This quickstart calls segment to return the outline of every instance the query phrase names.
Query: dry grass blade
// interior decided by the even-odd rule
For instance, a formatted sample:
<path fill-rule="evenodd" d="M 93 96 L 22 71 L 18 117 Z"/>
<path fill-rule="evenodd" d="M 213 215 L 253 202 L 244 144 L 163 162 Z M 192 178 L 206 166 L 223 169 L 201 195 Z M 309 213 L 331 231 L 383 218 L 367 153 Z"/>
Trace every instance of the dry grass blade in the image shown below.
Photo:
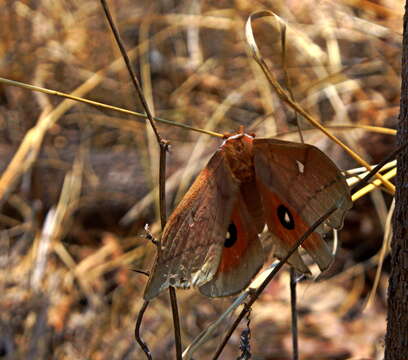
<path fill-rule="evenodd" d="M 277 261 L 259 274 L 258 274 L 245 291 L 234 300 L 222 314 L 218 317 L 216 321 L 212 323 L 195 338 L 185 350 L 183 354 L 183 359 L 187 360 L 191 359 L 196 351 L 204 344 L 214 336 L 214 334 L 217 330 L 234 311 L 241 305 L 245 303 L 246 299 L 258 289 L 275 268 L 278 263 Z"/>
<path fill-rule="evenodd" d="M 30 169 L 36 160 L 42 144 L 43 139 L 48 129 L 56 123 L 61 116 L 73 106 L 75 102 L 71 100 L 65 100 L 48 114 L 44 114 L 33 128 L 27 132 L 17 152 L 10 163 L 7 168 L 3 173 L 0 179 L 0 203 L 2 203 L 10 192 L 14 189 L 15 185 L 19 180 L 23 173 Z M 72 96 L 76 97 L 81 97 L 90 91 L 100 83 L 108 69 L 103 69 L 96 73 L 74 91 L 72 92 Z M 119 70 L 121 62 L 117 60 L 108 68 L 111 70 Z"/>
<path fill-rule="evenodd" d="M 122 225 L 128 225 L 137 218 L 143 210 L 149 207 L 154 201 L 154 193 L 158 190 L 158 187 L 152 190 L 128 211 L 121 220 Z M 180 177 L 184 174 L 184 169 L 179 169 L 170 176 L 166 181 L 166 190 L 170 193 L 175 191 L 180 184 Z M 205 159 L 200 159 L 197 163 L 198 168 L 202 168 L 205 163 Z M 154 227 L 152 232 L 156 235 L 156 228 Z"/>
<path fill-rule="evenodd" d="M 224 118 L 226 113 L 231 107 L 242 99 L 245 93 L 253 90 L 255 86 L 255 82 L 250 82 L 242 85 L 235 91 L 233 91 L 217 106 L 212 115 L 208 120 L 204 129 L 205 130 L 213 132 Z M 187 187 L 191 182 L 192 176 L 197 173 L 200 168 L 199 163 L 200 165 L 199 159 L 201 158 L 208 147 L 208 139 L 201 135 L 197 140 L 191 155 L 186 166 L 186 169 L 180 181 L 179 188 L 176 195 L 176 201 L 180 200 L 181 196 L 185 193 Z"/>
<path fill-rule="evenodd" d="M 245 33 L 248 44 L 252 52 L 254 58 L 263 70 L 265 75 L 273 87 L 280 98 L 313 125 L 322 131 L 323 133 L 340 146 L 354 159 L 369 170 L 371 169 L 370 165 L 356 153 L 333 135 L 322 125 L 309 114 L 297 103 L 291 100 L 290 96 L 286 92 L 280 85 L 271 72 L 263 59 L 263 58 L 256 43 L 252 29 L 252 21 L 258 19 L 266 17 L 272 17 L 278 23 L 280 27 L 286 27 L 285 23 L 281 18 L 271 11 L 261 11 L 253 14 L 248 18 L 245 28 Z M 379 174 L 375 175 L 384 185 L 387 189 L 393 193 L 395 193 L 395 186 Z"/>
<path fill-rule="evenodd" d="M 347 178 L 347 182 L 349 187 L 353 188 L 355 186 L 371 172 L 367 171 L 366 172 L 366 168 L 361 167 L 359 168 L 351 169 L 344 172 L 344 174 Z M 373 190 L 381 186 L 381 182 L 378 180 L 373 180 L 367 185 L 355 192 L 352 196 L 352 200 L 355 201 L 369 193 Z M 389 162 L 379 169 L 378 170 L 379 172 L 383 172 L 386 170 L 390 170 L 382 175 L 388 179 L 392 179 L 396 174 L 396 160 L 394 160 Z M 378 165 L 374 165 L 373 168 L 374 168 Z"/>
<path fill-rule="evenodd" d="M 338 316 L 345 316 L 358 302 L 364 289 L 364 272 L 360 270 L 359 272 L 357 266 L 357 271 L 355 272 L 355 276 L 353 280 L 352 287 L 347 296 L 342 302 L 341 306 L 338 310 Z M 361 267 L 363 265 L 358 265 Z"/>
<path fill-rule="evenodd" d="M 73 266 L 75 263 L 65 249 L 60 240 L 64 235 L 69 227 L 72 219 L 72 214 L 78 201 L 81 190 L 82 182 L 83 162 L 79 158 L 75 163 L 72 171 L 66 175 L 58 204 L 48 212 L 42 233 L 38 240 L 39 242 L 35 264 L 31 281 L 31 285 L 35 291 L 39 291 L 41 287 L 41 283 L 45 270 L 47 262 L 47 257 L 52 250 L 56 252 L 67 265 Z"/>
<path fill-rule="evenodd" d="M 16 184 L 22 175 L 24 173 L 32 166 L 36 159 L 40 150 L 43 138 L 46 132 L 57 120 L 63 111 L 64 113 L 70 105 L 69 101 L 65 101 L 56 109 L 49 114 L 41 117 L 36 126 L 27 133 L 17 152 L 0 179 L 0 203 L 3 203 L 10 192 L 14 190 Z"/>
<path fill-rule="evenodd" d="M 377 256 L 378 262 L 377 268 L 373 285 L 368 297 L 367 297 L 365 305 L 363 305 L 363 308 L 368 308 L 373 305 L 374 300 L 379 283 L 385 258 L 389 252 L 392 235 L 392 219 L 394 214 L 395 206 L 395 197 L 389 209 L 388 214 L 386 220 L 386 224 L 384 233 L 383 242 L 380 252 Z"/>
<path fill-rule="evenodd" d="M 362 186 L 368 182 L 375 174 L 378 174 L 381 169 L 386 168 L 393 158 L 394 158 L 404 150 L 408 145 L 408 143 L 404 145 L 400 146 L 391 153 L 377 165 L 373 168 L 361 179 L 357 182 L 354 188 L 355 192 L 355 194 L 354 195 L 358 193 L 360 194 L 360 190 L 362 190 Z M 396 174 L 397 168 L 395 167 L 390 171 L 385 175 L 391 174 L 393 176 Z M 383 207 L 383 218 L 385 218 L 385 206 L 381 206 Z M 371 185 L 375 184 L 375 181 L 370 184 Z"/>
<path fill-rule="evenodd" d="M 151 186 L 151 158 L 147 152 L 146 117 L 136 97 L 98 2 L 91 0 L 73 2 L 59 1 L 4 1 L 0 17 L 0 173 L 9 177 L 0 219 L 0 358 L 15 359 L 144 359 L 144 355 L 134 337 L 135 319 L 143 304 L 142 296 L 147 278 L 131 270 L 148 270 L 157 248 L 145 238 L 144 225 L 149 223 L 153 236 L 159 238 L 161 226 L 153 207 L 160 186 Z M 172 145 L 167 160 L 166 194 L 170 211 L 197 172 L 201 170 L 224 134 L 242 126 L 259 136 L 298 141 L 293 110 L 277 96 L 262 68 L 252 59 L 243 31 L 248 15 L 261 8 L 271 9 L 288 23 L 285 60 L 277 21 L 253 21 L 254 36 L 268 66 L 283 87 L 285 76 L 290 77 L 295 103 L 372 164 L 379 163 L 394 147 L 400 99 L 402 0 L 384 2 L 354 1 L 330 2 L 317 0 L 278 2 L 227 1 L 223 2 L 183 1 L 157 2 L 122 0 L 109 3 L 125 44 L 130 47 L 131 66 L 140 77 L 149 105 L 153 104 L 158 130 Z M 383 357 L 379 340 L 385 332 L 385 300 L 389 267 L 380 268 L 383 254 L 389 224 L 383 229 L 371 195 L 356 201 L 336 239 L 328 236 L 328 246 L 337 251 L 332 268 L 317 278 L 304 278 L 298 282 L 299 338 L 301 358 L 355 359 Z M 291 358 L 288 273 L 281 271 L 251 308 L 251 350 L 253 358 Z M 208 299 L 193 291 L 177 291 L 182 319 L 182 337 L 185 344 L 193 343 L 185 355 L 205 360 L 212 358 L 221 337 L 239 312 L 230 307 L 232 298 Z M 163 294 L 148 304 L 141 331 L 154 359 L 175 359 L 173 327 L 168 294 Z M 305 141 L 320 148 L 343 170 L 358 164 L 300 115 Z M 42 136 L 28 132 L 47 116 L 65 100 L 70 102 Z M 240 328 L 223 349 L 222 359 L 238 359 Z M 85 133 L 87 147 L 77 185 L 70 182 Z M 380 187 L 388 210 L 393 196 L 376 180 L 354 196 L 354 200 Z M 365 167 L 347 172 L 353 185 L 367 173 Z M 78 96 L 70 93 L 93 77 L 95 82 Z M 393 176 L 395 165 L 392 161 L 381 169 L 381 175 Z M 353 289 L 343 318 L 336 312 Z M 360 312 L 370 290 L 376 300 Z M 212 137 L 199 137 L 195 132 L 205 133 Z M 26 142 L 30 148 L 17 151 Z M 186 182 L 178 189 L 184 173 Z M 233 311 L 234 317 L 221 314 Z M 310 267 L 316 276 L 319 269 Z M 14 172 L 6 169 L 15 164 Z"/>
<path fill-rule="evenodd" d="M 148 55 L 150 51 L 149 31 L 152 18 L 146 15 L 146 19 L 141 22 L 139 38 L 140 42 L 145 44 L 144 51 L 139 58 L 140 60 L 140 70 L 141 84 L 145 98 L 146 103 L 150 110 L 153 119 L 155 116 L 155 111 L 150 66 Z M 149 174 L 148 178 L 151 185 L 150 186 L 153 190 L 153 194 L 155 201 L 155 206 L 156 214 L 160 216 L 161 212 L 160 207 L 160 194 L 159 196 L 160 189 L 159 182 L 160 174 L 159 176 L 160 166 L 160 151 L 157 147 L 157 141 L 155 133 L 152 127 L 146 127 L 145 132 L 147 147 L 149 161 L 146 164 L 148 168 L 144 171 Z"/>
<path fill-rule="evenodd" d="M 376 188 L 377 188 L 383 185 L 383 184 L 380 179 L 376 179 L 371 182 L 371 183 L 367 185 L 363 188 L 356 192 L 352 195 L 352 200 L 355 201 L 369 193 Z M 383 177 L 388 180 L 389 180 L 395 177 L 397 173 L 397 169 L 396 167 L 384 174 Z"/>
<path fill-rule="evenodd" d="M 33 268 L 33 274 L 31 280 L 31 286 L 34 291 L 38 291 L 41 287 L 41 283 L 42 279 L 44 273 L 49 252 L 50 244 L 53 237 L 54 230 L 56 222 L 56 213 L 55 209 L 50 209 L 46 217 L 42 231 L 41 235 L 38 240 L 39 243 L 37 247 L 37 251 L 36 255 L 35 264 Z"/>
<path fill-rule="evenodd" d="M 357 167 L 359 168 L 349 169 L 345 171 L 344 172 L 344 176 L 346 176 L 348 185 L 351 187 L 358 183 L 359 180 L 363 178 L 370 173 L 364 168 L 366 167 Z M 396 167 L 397 163 L 397 160 L 393 160 L 384 165 L 381 169 L 379 169 L 380 172 L 386 170 Z M 378 165 L 373 165 L 374 168 Z"/>
<path fill-rule="evenodd" d="M 213 337 L 218 327 L 222 325 L 226 320 L 239 306 L 243 304 L 250 294 L 251 290 L 247 290 L 237 297 L 233 302 L 218 318 L 218 319 L 209 326 L 195 338 L 185 350 L 183 353 L 183 359 L 189 360 L 193 358 L 194 353 L 206 342 Z"/>
<path fill-rule="evenodd" d="M 89 105 L 106 109 L 121 113 L 127 115 L 133 116 L 133 117 L 146 119 L 148 115 L 133 111 L 84 98 L 79 95 L 71 94 L 67 94 L 62 92 L 28 84 L 3 78 L 0 77 L 0 82 L 7 85 L 14 86 L 26 89 L 32 91 L 40 92 L 46 94 L 60 97 L 75 101 L 84 103 Z M 155 121 L 172 126 L 179 127 L 184 129 L 206 134 L 212 136 L 221 138 L 223 134 L 216 133 L 193 127 L 188 125 L 157 117 L 153 117 Z M 117 127 L 118 125 L 114 122 L 113 124 L 109 125 L 109 123 L 106 124 L 107 126 L 112 126 Z M 91 87 L 91 88 L 84 92 L 84 94 L 93 88 L 96 84 Z M 123 119 L 123 121 L 128 121 L 130 120 Z M 116 62 L 112 64 L 113 68 Z"/>
<path fill-rule="evenodd" d="M 328 129 L 338 132 L 348 132 L 351 130 L 364 130 L 364 132 L 371 133 L 369 132 L 387 135 L 396 135 L 396 130 L 388 128 L 375 126 L 356 124 L 338 124 L 336 125 L 330 125 L 324 126 Z M 287 138 L 292 139 L 297 132 L 297 131 L 291 131 L 283 133 L 279 133 L 275 134 L 275 137 L 282 138 Z M 309 129 L 302 129 L 302 133 L 314 133 L 320 130 L 313 128 Z M 366 167 L 363 168 L 367 171 Z"/>

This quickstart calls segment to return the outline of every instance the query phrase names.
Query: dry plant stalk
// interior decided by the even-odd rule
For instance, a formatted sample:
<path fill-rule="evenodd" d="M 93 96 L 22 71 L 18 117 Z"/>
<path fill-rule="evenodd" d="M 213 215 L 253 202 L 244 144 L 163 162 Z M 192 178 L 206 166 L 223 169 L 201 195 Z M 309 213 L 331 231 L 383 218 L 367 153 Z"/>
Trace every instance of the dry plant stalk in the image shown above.
<path fill-rule="evenodd" d="M 135 316 L 141 305 L 139 298 L 145 279 L 127 272 L 128 267 L 145 267 L 143 241 L 133 235 L 97 235 L 103 242 L 95 246 L 63 224 L 78 204 L 76 200 L 58 222 L 69 232 L 69 242 L 56 242 L 54 249 L 58 256 L 35 257 L 41 235 L 36 229 L 36 208 L 23 197 L 12 195 L 11 191 L 38 159 L 38 155 L 56 123 L 63 129 L 67 124 L 61 115 L 69 109 L 72 125 L 78 115 L 70 102 L 60 114 L 47 119 L 46 111 L 39 117 L 37 108 L 29 108 L 28 96 L 22 94 L 19 106 L 40 119 L 27 135 L 14 159 L 0 179 L 0 195 L 19 215 L 0 214 L 1 225 L 0 290 L 5 292 L 1 304 L 0 330 L 6 350 L 15 349 L 16 358 L 30 356 L 76 359 L 81 358 L 122 359 L 140 355 L 131 336 Z M 178 127 L 204 128 L 208 119 L 215 118 L 218 123 L 213 129 L 228 130 L 240 123 L 257 130 L 258 134 L 274 135 L 275 130 L 291 132 L 283 123 L 287 114 L 266 84 L 252 83 L 254 76 L 263 76 L 255 64 L 248 66 L 242 36 L 242 19 L 255 9 L 250 2 L 238 2 L 228 8 L 202 3 L 201 13 L 184 15 L 183 8 L 163 8 L 161 13 L 145 14 L 138 4 L 126 1 L 114 10 L 129 44 L 137 38 L 133 30 L 143 22 L 150 22 L 149 34 L 144 36 L 150 48 L 141 43 L 131 55 L 134 60 L 148 50 L 150 66 L 151 88 L 158 120 L 176 119 Z M 391 93 L 398 94 L 399 79 L 398 66 L 391 60 L 398 58 L 400 3 L 389 4 L 390 8 L 368 2 L 353 3 L 351 8 L 339 3 L 327 10 L 322 2 L 309 1 L 300 6 L 276 3 L 273 8 L 291 22 L 291 27 L 304 34 L 295 40 L 298 51 L 289 53 L 289 59 L 299 58 L 299 66 L 288 63 L 288 71 L 294 81 L 293 90 L 299 103 L 316 118 L 324 119 L 325 127 L 346 139 L 352 133 L 359 136 L 367 131 L 395 134 L 395 130 L 384 128 L 384 120 L 396 113 L 389 107 L 397 102 Z M 91 96 L 101 100 L 106 94 L 107 103 L 124 104 L 117 89 L 127 85 L 115 79 L 115 73 L 123 68 L 121 59 L 109 70 L 98 73 L 92 63 L 86 63 L 88 53 L 106 57 L 95 44 L 76 53 L 73 49 L 86 39 L 100 40 L 94 33 L 105 27 L 91 2 L 86 0 L 77 12 L 74 6 L 67 10 L 61 2 L 43 3 L 35 10 L 22 3 L 14 3 L 13 11 L 0 14 L 4 25 L 0 49 L 13 52 L 12 63 L 13 69 L 26 56 L 35 67 L 49 55 L 46 66 L 58 63 L 60 67 L 44 82 L 50 87 L 68 89 L 85 81 L 90 74 L 99 77 L 81 96 L 93 89 Z M 347 258 L 349 268 L 329 282 L 304 286 L 300 301 L 306 310 L 320 308 L 320 323 L 311 313 L 304 316 L 315 337 L 300 327 L 300 333 L 308 336 L 308 348 L 321 351 L 329 358 L 335 356 L 332 345 L 353 357 L 373 356 L 376 337 L 381 335 L 382 309 L 377 301 L 356 319 L 348 319 L 347 323 L 333 315 L 339 308 L 338 302 L 330 303 L 328 295 L 334 291 L 339 299 L 352 285 L 355 291 L 348 304 L 352 314 L 361 299 L 355 296 L 361 291 L 361 274 L 366 273 L 378 263 L 376 256 L 353 268 L 354 260 Z M 256 354 L 268 356 L 288 355 L 281 339 L 288 333 L 285 323 L 268 312 L 269 307 L 280 314 L 287 300 L 281 288 L 284 281 L 277 277 L 263 300 L 253 306 L 252 339 Z M 209 303 L 193 294 L 180 292 L 185 320 L 185 340 L 202 329 L 226 307 L 225 303 Z M 168 305 L 164 300 L 155 302 L 147 313 L 144 335 L 156 356 L 168 356 L 169 326 Z M 167 192 L 173 194 L 183 173 L 179 168 L 179 151 L 191 153 L 197 139 L 194 135 L 166 125 L 159 128 L 173 143 Z M 187 70 L 190 49 L 182 43 L 193 27 L 199 31 L 198 47 L 204 57 L 198 71 Z M 122 124 L 109 120 L 110 110 L 104 110 L 105 120 L 86 114 L 93 129 L 119 129 L 120 137 L 138 129 L 128 120 Z M 147 190 L 127 220 L 137 222 L 150 206 L 153 198 Z M 27 81 L 35 71 L 27 64 L 20 76 L 11 70 L 7 59 L 1 65 L 1 75 Z M 13 124 L 2 111 L 9 106 L 3 99 L 3 88 L 11 99 L 8 81 L 2 81 L 0 131 Z M 326 319 L 343 331 L 345 341 L 340 345 L 335 337 L 329 339 L 324 331 Z M 24 21 L 35 21 L 48 31 L 6 31 L 21 26 Z M 41 281 L 33 279 L 38 293 L 32 294 L 25 287 L 33 268 Z M 371 328 L 374 322 L 375 328 L 363 341 L 360 333 L 352 330 L 361 327 Z M 380 66 L 373 61 L 357 58 L 353 43 L 361 47 L 362 56 L 380 60 Z M 309 142 L 321 141 L 315 131 L 304 131 Z M 265 321 L 272 321 L 277 333 L 267 334 Z M 139 117 L 144 115 L 120 107 L 122 114 Z M 377 277 L 380 297 L 384 292 L 384 277 Z M 389 180 L 395 173 L 395 169 L 383 169 L 382 174 Z M 256 35 L 259 43 L 269 44 L 266 33 Z M 203 358 L 215 348 L 211 344 L 199 353 Z M 19 45 L 29 40 L 28 51 L 22 55 Z M 52 95 L 69 95 L 37 88 L 31 88 Z M 206 161 L 196 152 L 197 168 Z M 36 258 L 49 266 L 44 268 L 34 266 Z M 160 225 L 152 223 L 153 235 L 158 234 Z M 73 275 L 77 266 L 77 275 L 84 278 L 85 286 Z M 53 52 L 41 52 L 45 46 L 54 46 Z M 42 343 L 54 353 L 41 352 Z M 84 26 L 92 19 L 92 33 Z M 354 199 L 375 187 L 371 184 Z M 372 182 L 382 190 L 381 180 Z M 318 287 L 319 297 L 310 296 Z M 60 17 L 64 22 L 49 25 Z M 37 59 L 28 58 L 30 54 L 40 55 Z M 328 339 L 326 343 L 318 343 L 321 337 Z M 52 32 L 63 29 L 57 36 Z M 271 56 L 266 48 L 265 58 Z M 66 59 L 58 59 L 60 52 Z M 353 72 L 360 65 L 362 71 Z M 47 311 L 51 326 L 47 325 Z M 71 75 L 74 68 L 78 75 Z M 273 116 L 278 122 L 269 121 Z"/>

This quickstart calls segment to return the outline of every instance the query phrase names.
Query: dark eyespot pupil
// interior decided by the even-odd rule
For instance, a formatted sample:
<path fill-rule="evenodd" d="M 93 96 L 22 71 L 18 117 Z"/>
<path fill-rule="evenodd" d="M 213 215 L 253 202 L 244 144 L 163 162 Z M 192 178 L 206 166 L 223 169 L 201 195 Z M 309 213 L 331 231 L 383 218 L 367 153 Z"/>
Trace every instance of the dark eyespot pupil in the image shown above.
<path fill-rule="evenodd" d="M 233 246 L 236 243 L 237 239 L 237 229 L 235 225 L 236 224 L 231 223 L 228 228 L 227 235 L 226 233 L 226 238 L 224 243 L 224 247 L 229 248 Z"/>
<path fill-rule="evenodd" d="M 295 227 L 295 223 L 292 215 L 290 211 L 286 206 L 282 205 L 280 205 L 277 209 L 277 213 L 279 220 L 284 227 L 289 230 L 293 230 Z"/>

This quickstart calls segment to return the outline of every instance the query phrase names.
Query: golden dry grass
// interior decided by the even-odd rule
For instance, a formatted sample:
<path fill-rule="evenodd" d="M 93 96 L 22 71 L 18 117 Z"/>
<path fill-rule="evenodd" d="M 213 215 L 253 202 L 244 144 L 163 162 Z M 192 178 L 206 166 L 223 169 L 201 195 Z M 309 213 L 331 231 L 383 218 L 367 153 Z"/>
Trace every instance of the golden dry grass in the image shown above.
<path fill-rule="evenodd" d="M 145 240 L 143 227 L 147 222 L 155 235 L 159 235 L 157 200 L 158 147 L 144 119 L 2 84 L 0 88 L 0 193 L 2 207 L 0 222 L 0 359 L 140 359 L 144 358 L 132 335 L 146 278 L 131 269 L 148 269 L 154 255 L 154 247 Z M 256 64 L 248 57 L 244 37 L 244 23 L 253 10 L 272 9 L 289 23 L 287 65 L 294 97 L 309 113 L 329 127 L 370 163 L 377 162 L 393 149 L 394 136 L 374 133 L 364 129 L 349 129 L 350 125 L 396 126 L 400 87 L 400 55 L 403 9 L 403 0 L 355 1 L 226 1 L 141 2 L 111 1 L 111 8 L 155 116 L 194 127 L 222 133 L 244 125 L 262 136 L 291 132 L 287 137 L 296 138 L 293 114 L 272 91 Z M 0 76 L 137 111 L 143 112 L 118 52 L 98 1 L 6 1 L 0 4 Z M 386 219 L 392 196 L 380 191 L 357 201 L 340 235 L 343 245 L 331 270 L 324 281 L 299 283 L 300 349 L 303 359 L 380 359 L 385 325 L 386 272 L 380 275 L 377 294 L 371 306 L 360 312 L 373 282 L 379 252 L 387 225 Z M 251 314 L 252 352 L 258 359 L 288 359 L 290 355 L 290 316 L 287 273 L 282 273 L 255 305 Z M 168 211 L 172 209 L 219 142 L 216 138 L 161 123 L 158 131 L 172 144 L 167 171 Z M 183 344 L 187 345 L 228 307 L 232 299 L 209 300 L 193 291 L 179 291 Z M 150 304 L 141 332 L 156 359 L 174 358 L 171 312 L 166 293 Z M 279 80 L 283 81 L 279 35 L 264 21 L 253 28 L 262 51 Z M 324 149 L 344 170 L 359 166 L 315 130 L 305 131 L 306 140 Z M 239 334 L 238 330 L 221 358 L 236 359 L 239 353 Z M 224 329 L 220 329 L 216 338 L 201 349 L 196 358 L 209 360 Z"/>

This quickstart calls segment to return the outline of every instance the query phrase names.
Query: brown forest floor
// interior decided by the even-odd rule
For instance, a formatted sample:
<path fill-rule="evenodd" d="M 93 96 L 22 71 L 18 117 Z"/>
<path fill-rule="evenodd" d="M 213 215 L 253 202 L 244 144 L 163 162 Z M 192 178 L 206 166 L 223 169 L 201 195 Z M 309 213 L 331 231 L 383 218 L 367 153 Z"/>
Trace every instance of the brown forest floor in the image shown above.
<path fill-rule="evenodd" d="M 140 119 L 74 102 L 55 116 L 56 122 L 46 133 L 39 152 L 32 170 L 23 168 L 17 182 L 8 182 L 10 192 L 0 214 L 0 359 L 144 359 L 132 336 L 146 278 L 132 269 L 148 269 L 154 256 L 154 247 L 145 237 L 144 226 L 147 222 L 158 237 L 157 193 L 151 191 L 158 179 L 158 154 L 154 138 Z M 114 1 L 109 2 L 128 50 L 138 46 L 134 64 L 156 116 L 198 127 L 222 132 L 235 130 L 242 124 L 261 136 L 292 132 L 286 137 L 296 139 L 293 112 L 281 103 L 247 54 L 244 39 L 244 23 L 251 12 L 262 9 L 273 10 L 289 23 L 287 65 L 295 98 L 324 125 L 357 124 L 395 128 L 398 114 L 403 0 L 207 1 Z M 86 98 L 142 112 L 126 71 L 119 65 L 110 65 L 120 56 L 98 1 L 6 0 L 0 3 L 0 77 L 70 93 L 92 77 L 96 81 L 81 94 Z M 355 202 L 339 235 L 342 244 L 332 268 L 317 280 L 303 280 L 298 284 L 300 351 L 302 359 L 382 359 L 385 324 L 388 258 L 385 263 L 373 303 L 364 307 L 374 281 L 391 195 L 378 191 Z M 254 359 L 290 359 L 291 348 L 288 273 L 285 268 L 255 304 L 251 314 L 251 348 Z M 61 104 L 61 98 L 0 84 L 0 171 L 4 172 L 30 128 Z M 167 164 L 168 213 L 173 209 L 193 177 L 219 143 L 217 139 L 160 123 L 159 131 L 172 145 Z M 187 345 L 229 306 L 232 299 L 206 299 L 195 291 L 179 291 L 183 343 Z M 154 300 L 145 315 L 142 332 L 156 360 L 175 358 L 171 314 L 167 293 Z M 394 136 L 358 130 L 342 130 L 335 133 L 371 163 L 376 163 L 394 148 Z M 279 79 L 283 79 L 279 37 L 269 24 L 260 22 L 254 29 L 264 55 Z M 305 131 L 307 141 L 321 147 L 343 170 L 358 166 L 317 131 Z M 225 323 L 215 338 L 198 351 L 196 359 L 209 359 L 229 323 Z M 236 359 L 239 355 L 239 329 L 220 358 Z M 120 220 L 135 205 L 124 226 Z M 98 79 L 95 72 L 108 68 Z"/>

